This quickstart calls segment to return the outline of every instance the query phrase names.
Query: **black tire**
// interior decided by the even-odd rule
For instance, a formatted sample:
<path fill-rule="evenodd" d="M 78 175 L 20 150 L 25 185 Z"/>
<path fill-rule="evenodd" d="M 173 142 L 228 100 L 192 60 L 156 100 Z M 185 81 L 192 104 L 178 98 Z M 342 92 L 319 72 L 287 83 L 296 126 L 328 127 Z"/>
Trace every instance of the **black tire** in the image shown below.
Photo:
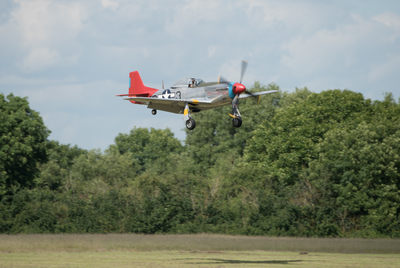
<path fill-rule="evenodd" d="M 152 115 L 156 115 L 157 114 L 157 110 L 155 109 L 154 109 L 150 112 L 152 112 Z"/>
<path fill-rule="evenodd" d="M 196 124 L 195 120 L 191 118 L 186 121 L 186 125 L 187 129 L 192 130 L 195 128 Z"/>
<path fill-rule="evenodd" d="M 239 128 L 242 124 L 242 121 L 241 117 L 237 117 L 232 120 L 233 127 Z"/>

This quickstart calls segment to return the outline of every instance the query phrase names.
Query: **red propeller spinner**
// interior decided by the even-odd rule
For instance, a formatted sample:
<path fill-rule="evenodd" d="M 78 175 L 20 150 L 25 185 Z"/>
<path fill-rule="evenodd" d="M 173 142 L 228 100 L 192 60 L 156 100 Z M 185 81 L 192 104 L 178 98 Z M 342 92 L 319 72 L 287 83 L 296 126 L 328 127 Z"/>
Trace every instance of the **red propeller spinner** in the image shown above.
<path fill-rule="evenodd" d="M 239 83 L 235 83 L 232 88 L 233 93 L 236 95 L 243 93 L 245 90 L 246 92 L 246 88 L 243 84 Z"/>

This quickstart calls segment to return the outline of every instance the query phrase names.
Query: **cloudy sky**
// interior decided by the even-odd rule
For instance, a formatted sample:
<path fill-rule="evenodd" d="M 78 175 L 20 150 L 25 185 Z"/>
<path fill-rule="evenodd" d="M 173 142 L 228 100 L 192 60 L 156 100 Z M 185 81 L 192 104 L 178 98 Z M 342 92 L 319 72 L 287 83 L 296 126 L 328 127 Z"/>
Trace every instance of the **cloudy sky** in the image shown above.
<path fill-rule="evenodd" d="M 27 96 L 32 108 L 39 112 L 52 133 L 50 137 L 65 144 L 75 144 L 86 149 L 107 148 L 119 133 L 126 133 L 134 127 L 170 128 L 180 140 L 184 139 L 184 122 L 181 115 L 160 112 L 155 116 L 144 106 L 131 104 L 114 96 L 128 91 L 129 83 L 129 71 L 139 70 L 145 83 L 150 86 L 160 88 L 163 79 L 167 86 L 184 77 L 193 76 L 215 81 L 220 73 L 230 80 L 239 80 L 240 60 L 245 58 L 249 63 L 244 83 L 251 86 L 256 80 L 266 85 L 273 82 L 288 92 L 304 86 L 315 92 L 332 88 L 347 89 L 363 93 L 366 98 L 382 99 L 386 92 L 392 92 L 397 100 L 400 96 L 400 1 L 350 0 L 325 1 L 315 0 L 278 1 L 260 0 L 193 0 L 189 1 L 167 0 L 87 0 L 83 1 L 65 0 L 1 0 L 0 8 L 0 93 Z"/>

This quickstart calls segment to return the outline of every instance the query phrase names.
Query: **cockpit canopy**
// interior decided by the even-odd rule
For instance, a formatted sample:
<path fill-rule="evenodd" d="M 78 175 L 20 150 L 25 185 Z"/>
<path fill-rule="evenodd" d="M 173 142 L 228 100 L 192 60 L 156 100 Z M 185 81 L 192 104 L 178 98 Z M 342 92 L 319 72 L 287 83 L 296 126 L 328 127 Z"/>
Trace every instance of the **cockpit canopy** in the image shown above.
<path fill-rule="evenodd" d="M 194 78 L 185 78 L 178 81 L 171 86 L 171 88 L 175 88 L 190 87 L 196 87 L 200 86 L 200 84 L 204 82 L 202 79 Z"/>

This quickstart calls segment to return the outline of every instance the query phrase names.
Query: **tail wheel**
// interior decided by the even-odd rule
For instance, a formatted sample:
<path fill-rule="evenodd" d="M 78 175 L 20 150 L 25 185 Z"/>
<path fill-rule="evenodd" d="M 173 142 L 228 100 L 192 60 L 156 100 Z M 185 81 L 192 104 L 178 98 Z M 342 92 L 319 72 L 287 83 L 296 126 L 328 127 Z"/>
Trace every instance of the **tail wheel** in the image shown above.
<path fill-rule="evenodd" d="M 234 127 L 238 128 L 242 125 L 242 121 L 241 117 L 235 117 L 237 118 L 233 118 L 232 122 L 233 126 Z"/>
<path fill-rule="evenodd" d="M 192 130 L 195 128 L 196 124 L 194 119 L 192 118 L 191 118 L 186 121 L 186 125 L 187 129 Z"/>
<path fill-rule="evenodd" d="M 150 112 L 152 112 L 152 115 L 156 115 L 157 114 L 157 110 L 155 109 L 154 109 Z"/>

